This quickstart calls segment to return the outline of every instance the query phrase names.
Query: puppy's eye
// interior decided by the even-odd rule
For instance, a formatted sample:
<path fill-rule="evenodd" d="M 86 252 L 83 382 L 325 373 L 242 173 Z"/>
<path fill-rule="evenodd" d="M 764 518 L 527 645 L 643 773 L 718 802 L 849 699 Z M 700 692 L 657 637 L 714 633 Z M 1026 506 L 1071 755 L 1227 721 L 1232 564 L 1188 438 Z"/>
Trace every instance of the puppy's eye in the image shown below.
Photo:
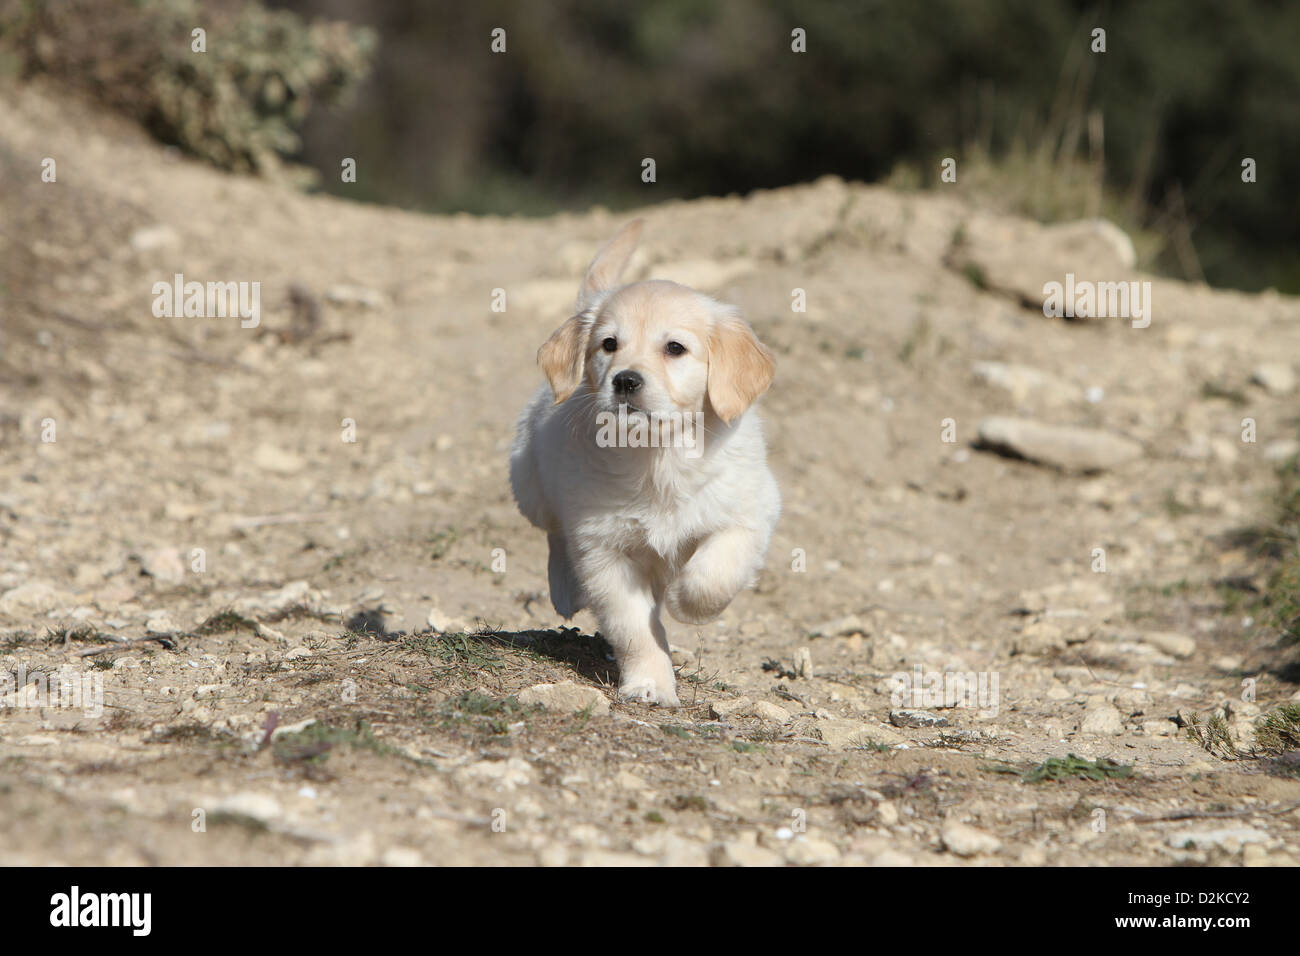
<path fill-rule="evenodd" d="M 687 348 L 679 342 L 675 341 L 669 341 L 665 347 L 665 351 L 670 355 L 677 356 L 681 355 L 687 352 Z"/>
<path fill-rule="evenodd" d="M 613 337 L 608 337 L 603 340 L 602 345 L 603 350 L 611 353 L 617 350 L 617 340 Z"/>

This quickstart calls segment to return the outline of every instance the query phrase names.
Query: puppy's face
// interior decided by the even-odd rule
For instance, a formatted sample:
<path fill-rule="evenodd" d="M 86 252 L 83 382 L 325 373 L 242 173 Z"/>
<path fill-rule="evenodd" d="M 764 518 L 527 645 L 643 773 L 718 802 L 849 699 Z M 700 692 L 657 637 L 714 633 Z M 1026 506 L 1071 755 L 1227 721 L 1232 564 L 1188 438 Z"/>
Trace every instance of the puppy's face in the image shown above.
<path fill-rule="evenodd" d="M 539 361 L 550 382 L 557 403 L 565 401 L 585 381 L 598 411 L 667 417 L 700 412 L 709 407 L 728 424 L 746 410 L 768 387 L 774 375 L 774 358 L 736 311 L 682 285 L 661 280 L 639 282 L 612 290 L 641 232 L 639 220 L 622 230 L 596 257 L 579 292 L 579 313 L 562 325 L 539 350 Z"/>
<path fill-rule="evenodd" d="M 588 338 L 584 375 L 600 410 L 616 412 L 623 406 L 628 413 L 654 417 L 703 411 L 707 389 L 709 365 L 709 339 L 713 321 L 711 303 L 687 288 L 668 282 L 650 281 L 624 287 L 607 299 L 595 316 Z"/>

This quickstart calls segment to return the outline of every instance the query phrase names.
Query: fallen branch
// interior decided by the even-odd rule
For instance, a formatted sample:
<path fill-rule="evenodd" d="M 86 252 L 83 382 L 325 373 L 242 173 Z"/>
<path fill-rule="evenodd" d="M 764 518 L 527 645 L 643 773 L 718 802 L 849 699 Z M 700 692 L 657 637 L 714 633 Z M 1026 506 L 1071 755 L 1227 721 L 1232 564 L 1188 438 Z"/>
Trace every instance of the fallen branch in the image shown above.
<path fill-rule="evenodd" d="M 171 638 L 164 636 L 152 636 L 136 639 L 126 639 L 96 647 L 88 648 L 78 652 L 78 657 L 82 658 L 93 656 L 112 651 L 128 649 L 149 643 L 159 643 L 165 648 L 170 650 L 175 648 L 176 644 Z"/>

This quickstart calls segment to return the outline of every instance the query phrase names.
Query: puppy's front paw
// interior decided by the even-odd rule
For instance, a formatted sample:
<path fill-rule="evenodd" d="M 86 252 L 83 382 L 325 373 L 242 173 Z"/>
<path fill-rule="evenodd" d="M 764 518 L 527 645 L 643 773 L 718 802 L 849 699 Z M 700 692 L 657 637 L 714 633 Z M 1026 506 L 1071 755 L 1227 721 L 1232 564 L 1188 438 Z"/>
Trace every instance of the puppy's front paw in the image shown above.
<path fill-rule="evenodd" d="M 696 582 L 684 579 L 680 579 L 671 585 L 665 597 L 665 607 L 674 619 L 685 624 L 705 624 L 717 619 L 730 603 L 734 595 L 726 591 L 712 590 L 702 587 Z"/>
<path fill-rule="evenodd" d="M 675 676 L 669 668 L 666 676 L 662 674 L 653 674 L 643 670 L 639 671 L 630 669 L 625 672 L 619 688 L 619 695 L 623 698 L 631 701 L 675 708 L 680 706 L 675 687 Z"/>

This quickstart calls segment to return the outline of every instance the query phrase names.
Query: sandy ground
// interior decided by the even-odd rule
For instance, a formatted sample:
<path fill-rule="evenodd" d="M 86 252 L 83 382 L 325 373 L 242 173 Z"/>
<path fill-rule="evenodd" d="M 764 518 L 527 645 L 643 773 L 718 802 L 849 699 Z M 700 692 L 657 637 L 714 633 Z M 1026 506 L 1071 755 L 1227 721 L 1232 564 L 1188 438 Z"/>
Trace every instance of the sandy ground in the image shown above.
<path fill-rule="evenodd" d="M 1151 325 L 1045 318 L 1031 294 L 1043 275 L 1086 274 L 1107 250 L 972 205 L 960 193 L 908 194 L 833 180 L 746 197 L 660 204 L 647 186 L 645 238 L 633 272 L 685 281 L 739 305 L 778 357 L 778 377 L 762 408 L 785 508 L 761 582 L 709 627 L 671 625 L 684 707 L 672 712 L 614 700 L 614 670 L 586 615 L 564 632 L 546 598 L 545 541 L 514 509 L 505 466 L 516 414 L 540 380 L 534 350 L 563 318 L 594 249 L 631 215 L 593 212 L 542 220 L 438 218 L 302 195 L 281 184 L 225 176 L 171 154 L 93 109 L 34 88 L 0 90 L 0 171 L 5 175 L 0 399 L 0 675 L 63 672 L 102 692 L 103 708 L 53 705 L 37 681 L 0 698 L 0 863 L 775 864 L 1079 865 L 1292 864 L 1300 860 L 1300 781 L 1256 759 L 1225 759 L 1189 740 L 1174 718 L 1220 710 L 1244 749 L 1257 716 L 1298 691 L 1268 628 L 1236 607 L 1231 584 L 1257 573 L 1229 533 L 1266 516 L 1276 463 L 1296 435 L 1294 399 L 1250 383 L 1253 369 L 1300 353 L 1300 302 L 1153 281 Z M 1084 475 L 975 447 L 979 423 L 991 415 L 1090 428 L 1137 443 L 1130 459 Z M 179 272 L 188 280 L 261 282 L 261 326 L 242 329 L 238 318 L 155 318 L 152 287 Z M 892 675 L 976 673 L 998 694 L 976 703 L 891 700 Z M 1025 771 L 1068 753 L 1132 767 L 1113 776 L 1029 782 Z M 573 681 L 592 703 L 576 713 L 518 702 L 527 687 Z M 899 727 L 898 709 L 924 709 L 947 726 Z M 57 183 L 40 182 L 41 158 L 57 159 Z M 1257 441 L 1242 442 L 1242 419 L 1256 421 Z"/>

